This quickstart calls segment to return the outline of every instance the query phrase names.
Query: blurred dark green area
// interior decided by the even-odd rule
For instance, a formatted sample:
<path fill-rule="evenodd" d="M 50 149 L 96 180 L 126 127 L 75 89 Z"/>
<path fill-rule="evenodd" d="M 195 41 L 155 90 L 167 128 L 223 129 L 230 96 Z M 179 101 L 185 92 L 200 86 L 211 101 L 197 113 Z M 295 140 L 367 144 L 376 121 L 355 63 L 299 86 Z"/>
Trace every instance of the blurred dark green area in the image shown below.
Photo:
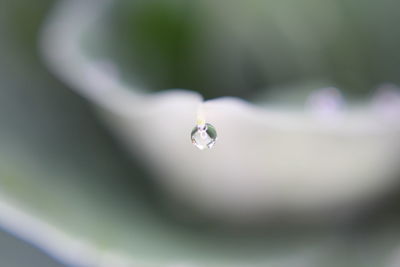
<path fill-rule="evenodd" d="M 128 207 L 134 200 L 130 195 L 151 195 L 143 181 L 134 177 L 142 177 L 143 173 L 128 160 L 125 152 L 120 149 L 110 135 L 98 121 L 88 103 L 59 81 L 48 71 L 39 55 L 38 40 L 41 26 L 54 1 L 40 0 L 31 2 L 0 0 L 0 160 L 0 193 L 3 198 L 10 199 L 50 223 L 63 227 L 66 231 L 76 229 L 82 224 L 94 218 L 104 216 L 98 208 L 113 205 L 117 205 L 120 210 Z M 37 251 L 5 234 L 0 234 L 0 266 L 44 266 L 61 266 Z M 88 236 L 97 234 L 99 229 L 87 224 Z M 83 200 L 74 196 L 78 195 L 95 195 L 99 199 Z M 96 227 L 107 229 L 108 221 L 104 220 L 97 222 Z M 76 207 L 85 207 L 83 215 Z M 116 196 L 121 196 L 115 204 Z M 75 185 L 81 183 L 78 190 Z"/>
<path fill-rule="evenodd" d="M 25 149 L 35 156 L 41 152 L 33 152 L 41 146 L 39 140 L 48 138 L 44 135 L 47 131 L 41 128 L 50 121 L 55 121 L 55 118 L 40 119 L 40 113 L 45 113 L 40 97 L 47 92 L 55 93 L 52 87 L 59 85 L 49 76 L 39 64 L 39 60 L 36 49 L 37 30 L 51 1 L 39 1 L 27 8 L 25 1 L 14 1 L 0 0 L 0 117 L 0 152 L 1 156 L 0 163 L 0 178 L 2 186 L 5 179 L 9 175 L 5 166 L 10 158 L 15 151 L 10 151 L 15 145 L 15 150 Z M 7 267 L 28 267 L 32 266 L 55 267 L 64 266 L 37 249 L 5 232 L 0 232 L 0 265 Z M 60 99 L 64 91 L 56 98 Z M 17 153 L 26 154 L 22 150 Z"/>
<path fill-rule="evenodd" d="M 400 2 L 392 0 L 375 1 L 349 0 L 258 1 L 220 1 L 144 0 L 134 1 L 122 0 L 117 3 L 111 13 L 111 22 L 107 30 L 111 33 L 107 39 L 113 40 L 113 50 L 106 48 L 108 55 L 118 59 L 119 65 L 125 67 L 126 80 L 134 79 L 142 81 L 145 86 L 154 90 L 161 90 L 167 88 L 185 88 L 201 92 L 207 99 L 225 95 L 239 96 L 250 100 L 258 96 L 261 91 L 276 90 L 283 87 L 300 87 L 303 83 L 321 87 L 334 86 L 339 88 L 351 97 L 362 97 L 370 94 L 381 83 L 399 83 L 400 57 L 398 50 L 400 46 L 400 18 L 398 14 Z M 132 78 L 131 72 L 139 74 Z"/>
<path fill-rule="evenodd" d="M 270 238 L 253 240 L 244 234 L 243 238 L 223 233 L 190 232 L 191 228 L 185 228 L 181 237 L 182 226 L 173 220 L 159 222 L 166 217 L 157 211 L 157 198 L 150 183 L 143 178 L 148 176 L 140 166 L 127 159 L 126 154 L 98 121 L 88 103 L 50 74 L 42 62 L 38 53 L 38 31 L 53 2 L 41 0 L 29 2 L 0 0 L 0 174 L 1 192 L 23 205 L 28 203 L 32 211 L 67 230 L 92 239 L 107 247 L 117 229 L 129 229 L 127 236 L 146 240 L 127 249 L 151 256 L 156 252 L 166 259 L 174 252 L 201 258 L 192 247 L 216 257 L 241 257 L 233 254 L 238 247 L 252 252 L 252 246 L 265 248 L 272 256 L 278 250 L 281 255 L 287 252 L 289 242 L 293 247 L 313 246 L 326 245 L 322 229 L 304 231 L 296 241 L 296 234 L 285 236 L 285 230 L 269 233 Z M 155 90 L 170 88 L 186 88 L 200 91 L 208 98 L 224 95 L 234 95 L 250 98 L 262 89 L 269 90 L 286 83 L 293 84 L 316 80 L 323 85 L 336 85 L 350 94 L 360 95 L 367 94 L 380 82 L 398 82 L 400 36 L 397 12 L 400 6 L 398 2 L 385 0 L 380 2 L 348 0 L 336 1 L 340 15 L 339 31 L 332 35 L 327 32 L 328 26 L 324 26 L 323 16 L 318 17 L 318 7 L 324 10 L 319 2 L 309 2 L 317 6 L 298 6 L 299 14 L 293 14 L 293 7 L 282 4 L 281 9 L 291 11 L 290 16 L 301 16 L 302 25 L 311 30 L 308 41 L 299 45 L 280 32 L 271 18 L 265 17 L 271 24 L 252 33 L 260 37 L 261 51 L 258 43 L 241 44 L 234 28 L 220 36 L 211 29 L 214 17 L 207 18 L 193 2 L 143 1 L 120 1 L 110 12 L 112 21 L 108 44 L 104 44 L 104 54 L 116 59 L 124 69 L 125 79 L 130 80 L 130 74 L 141 77 L 143 84 Z M 396 226 L 398 209 L 379 210 L 381 206 L 365 218 L 339 229 L 333 229 L 334 243 L 332 254 L 321 260 L 328 266 L 377 266 L 396 242 L 399 232 Z M 32 266 L 32 262 L 37 262 L 36 266 L 59 266 L 55 262 L 37 255 L 32 248 L 20 243 L 6 234 L 0 234 L 0 266 Z M 9 249 L 31 259 L 30 264 L 7 254 Z M 162 240 L 156 244 L 148 240 L 146 229 L 155 232 L 149 237 Z M 263 257 L 266 251 L 256 251 L 245 256 Z M 302 36 L 301 28 L 295 28 L 292 34 Z M 180 248 L 178 244 L 187 244 L 187 251 Z M 142 228 L 128 228 L 138 222 Z M 308 50 L 308 42 L 314 44 L 314 48 Z M 177 244 L 169 245 L 171 239 Z M 396 203 L 397 199 L 388 202 Z"/>
<path fill-rule="evenodd" d="M 37 249 L 5 232 L 0 231 L 0 265 L 6 267 L 59 267 L 64 266 L 49 257 L 45 255 Z"/>

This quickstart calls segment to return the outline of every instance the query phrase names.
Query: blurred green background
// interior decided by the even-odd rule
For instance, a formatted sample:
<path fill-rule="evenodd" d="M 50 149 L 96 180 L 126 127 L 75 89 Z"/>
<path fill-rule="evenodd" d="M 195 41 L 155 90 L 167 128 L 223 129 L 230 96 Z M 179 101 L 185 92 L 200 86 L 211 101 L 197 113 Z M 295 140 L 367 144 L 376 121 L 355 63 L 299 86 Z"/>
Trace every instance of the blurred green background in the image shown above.
<path fill-rule="evenodd" d="M 26 267 L 30 266 L 51 267 L 62 267 L 63 265 L 54 260 L 37 249 L 26 243 L 5 232 L 0 231 L 0 262 L 1 266 L 8 267 Z"/>
<path fill-rule="evenodd" d="M 97 121 L 87 103 L 51 75 L 43 64 L 38 51 L 38 36 L 40 28 L 54 1 L 41 0 L 29 2 L 0 0 L 0 157 L 0 191 L 2 196 L 22 204 L 30 203 L 33 211 L 41 215 L 48 213 L 64 214 L 65 217 L 79 218 L 84 221 L 87 217 L 75 213 L 64 203 L 65 199 L 57 193 L 57 186 L 67 193 L 73 189 L 69 184 L 86 176 L 96 177 L 100 184 L 104 177 L 110 178 L 127 177 L 127 173 L 131 172 L 131 166 L 105 130 Z M 17 266 L 21 267 L 36 266 L 62 266 L 43 254 L 3 232 L 0 236 L 0 265 L 6 267 Z M 112 188 L 119 185 L 109 180 L 98 193 L 106 198 L 110 197 Z M 94 203 L 87 203 L 89 214 L 97 212 L 90 208 Z M 46 179 L 52 179 L 54 184 L 46 187 Z M 76 205 L 86 205 L 71 197 L 70 201 L 77 201 Z M 81 190 L 96 190 L 88 187 Z M 72 223 L 68 227 L 75 227 Z M 51 199 L 46 197 L 52 195 Z"/>
<path fill-rule="evenodd" d="M 281 3 L 277 1 L 252 1 L 225 12 L 222 8 L 230 2 L 224 1 L 201 6 L 199 2 L 167 1 L 119 1 L 109 13 L 113 23 L 104 28 L 104 36 L 113 42 L 99 44 L 99 51 L 92 51 L 94 57 L 113 57 L 122 67 L 124 80 L 140 77 L 139 83 L 154 90 L 169 88 L 186 88 L 199 91 L 208 98 L 231 95 L 252 99 L 265 92 L 285 88 L 301 87 L 305 84 L 315 84 L 315 89 L 319 86 L 337 86 L 354 99 L 367 96 L 382 82 L 399 82 L 400 54 L 399 2 L 387 0 L 381 1 L 338 1 L 302 1 L 303 5 L 292 1 Z M 140 164 L 129 160 L 123 148 L 119 147 L 95 116 L 88 103 L 52 75 L 43 64 L 38 52 L 38 32 L 54 1 L 0 0 L 0 194 L 22 205 L 28 203 L 31 211 L 69 231 L 94 239 L 107 248 L 114 232 L 104 233 L 103 229 L 123 228 L 116 218 L 125 218 L 128 225 L 137 215 L 131 209 L 139 198 L 141 202 L 138 214 L 152 218 L 158 229 L 174 229 L 164 239 L 175 237 L 179 227 L 188 232 L 195 229 L 194 237 L 202 236 L 204 231 L 206 237 L 192 247 L 205 245 L 209 236 L 216 247 L 232 240 L 241 240 L 242 244 L 232 246 L 247 246 L 247 234 L 240 238 L 226 233 L 209 232 L 206 223 L 186 228 L 164 213 L 163 208 L 159 206 L 158 195 Z M 339 228 L 333 227 L 303 231 L 295 242 L 287 242 L 291 237 L 284 236 L 286 229 L 275 228 L 266 234 L 274 241 L 265 241 L 274 255 L 275 245 L 280 254 L 287 243 L 311 248 L 334 248 L 315 262 L 331 261 L 325 266 L 379 266 L 398 243 L 398 198 L 395 194 L 382 201 L 354 221 Z M 61 266 L 38 251 L 5 233 L 0 233 L 0 266 Z M 204 16 L 209 16 L 208 24 L 217 23 L 218 29 L 203 23 Z M 269 27 L 254 27 L 265 20 L 270 22 Z M 221 16 L 226 16 L 227 24 L 218 24 Z M 154 251 L 163 252 L 163 242 Z M 166 226 L 157 224 L 162 220 L 167 220 Z M 97 223 L 95 227 L 90 224 L 94 219 Z M 258 17 L 250 12 L 261 12 Z M 70 206 L 82 206 L 75 210 Z M 113 212 L 106 215 L 104 209 Z M 82 184 L 77 189 L 73 184 Z M 79 196 L 94 196 L 90 199 Z"/>
<path fill-rule="evenodd" d="M 108 36 L 95 47 L 103 47 L 105 55 L 113 57 L 126 71 L 125 79 L 140 81 L 153 90 L 161 90 L 167 88 L 186 88 L 199 91 L 208 99 L 220 96 L 238 96 L 251 100 L 258 99 L 261 93 L 279 88 L 295 88 L 305 84 L 310 85 L 314 89 L 332 86 L 338 87 L 350 97 L 368 96 L 383 82 L 399 83 L 400 55 L 396 52 L 400 46 L 399 7 L 398 2 L 391 0 L 376 1 L 344 0 L 301 0 L 279 1 L 267 0 L 233 1 L 225 0 L 220 1 L 146 0 L 131 1 L 123 0 L 118 2 L 109 13 L 103 36 Z"/>

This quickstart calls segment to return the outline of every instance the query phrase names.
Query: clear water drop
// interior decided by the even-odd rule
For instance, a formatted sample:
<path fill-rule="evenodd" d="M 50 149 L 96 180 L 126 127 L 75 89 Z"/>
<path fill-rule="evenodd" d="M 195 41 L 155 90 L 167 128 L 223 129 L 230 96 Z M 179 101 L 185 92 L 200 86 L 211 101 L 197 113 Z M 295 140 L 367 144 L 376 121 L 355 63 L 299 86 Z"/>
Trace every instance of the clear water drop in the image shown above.
<path fill-rule="evenodd" d="M 208 123 L 206 123 L 202 125 L 198 125 L 194 127 L 191 133 L 191 138 L 192 142 L 195 146 L 201 150 L 205 149 L 206 148 L 213 148 L 211 147 L 215 144 L 217 137 L 217 133 L 215 129 L 215 127 Z"/>

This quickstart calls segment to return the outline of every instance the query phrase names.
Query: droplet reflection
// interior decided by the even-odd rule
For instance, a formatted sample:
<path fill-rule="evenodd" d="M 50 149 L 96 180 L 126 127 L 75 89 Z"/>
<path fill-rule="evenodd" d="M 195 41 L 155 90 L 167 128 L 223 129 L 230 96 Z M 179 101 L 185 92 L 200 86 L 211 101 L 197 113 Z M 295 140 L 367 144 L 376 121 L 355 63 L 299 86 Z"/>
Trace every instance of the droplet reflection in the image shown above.
<path fill-rule="evenodd" d="M 195 126 L 192 131 L 191 134 L 191 138 L 192 142 L 195 146 L 201 150 L 202 150 L 206 148 L 213 148 L 211 147 L 215 144 L 217 137 L 217 133 L 215 129 L 215 127 L 208 123 L 203 124 Z"/>

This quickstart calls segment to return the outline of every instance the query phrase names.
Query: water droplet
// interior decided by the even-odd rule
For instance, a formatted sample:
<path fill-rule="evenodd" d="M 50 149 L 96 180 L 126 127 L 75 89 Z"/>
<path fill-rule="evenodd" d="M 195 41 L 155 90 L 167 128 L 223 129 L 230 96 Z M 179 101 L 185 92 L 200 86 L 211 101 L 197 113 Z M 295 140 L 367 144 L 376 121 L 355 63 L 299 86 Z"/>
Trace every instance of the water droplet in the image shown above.
<path fill-rule="evenodd" d="M 195 146 L 201 150 L 202 150 L 206 148 L 213 148 L 211 147 L 215 144 L 217 137 L 217 133 L 215 129 L 215 127 L 208 123 L 203 124 L 195 126 L 192 131 L 191 134 L 191 138 L 192 142 Z"/>

